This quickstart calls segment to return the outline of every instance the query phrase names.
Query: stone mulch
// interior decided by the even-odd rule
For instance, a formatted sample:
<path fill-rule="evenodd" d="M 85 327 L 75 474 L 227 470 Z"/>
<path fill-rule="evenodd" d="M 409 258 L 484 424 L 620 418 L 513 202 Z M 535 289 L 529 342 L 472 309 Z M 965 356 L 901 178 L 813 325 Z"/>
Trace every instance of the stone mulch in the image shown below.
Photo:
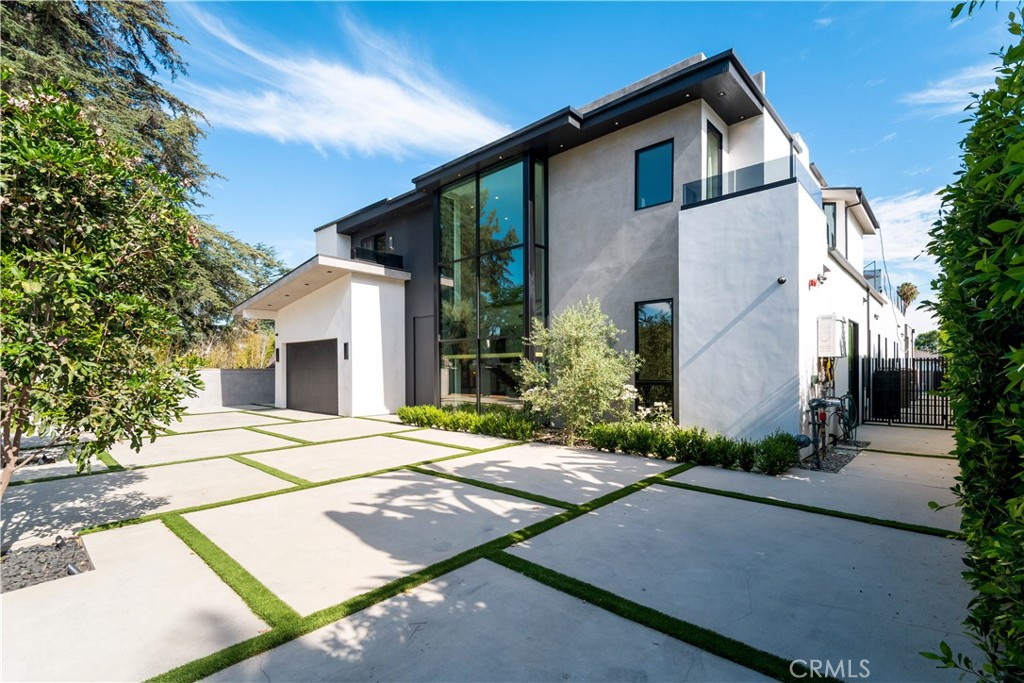
<path fill-rule="evenodd" d="M 0 557 L 0 592 L 7 592 L 95 569 L 80 538 L 74 537 L 66 539 L 58 536 L 52 544 L 43 544 L 23 547 L 11 550 Z"/>
<path fill-rule="evenodd" d="M 799 462 L 796 467 L 801 469 L 837 473 L 850 463 L 867 444 L 862 442 L 841 442 L 829 448 L 825 455 L 821 457 L 821 467 L 819 468 L 815 465 L 813 455 L 808 456 Z"/>

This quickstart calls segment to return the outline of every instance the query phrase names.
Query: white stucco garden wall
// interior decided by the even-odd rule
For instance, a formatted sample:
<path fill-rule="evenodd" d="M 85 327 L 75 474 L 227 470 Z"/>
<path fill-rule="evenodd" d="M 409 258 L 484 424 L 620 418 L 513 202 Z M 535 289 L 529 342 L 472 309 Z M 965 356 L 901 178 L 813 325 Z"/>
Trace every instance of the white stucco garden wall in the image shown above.
<path fill-rule="evenodd" d="M 799 187 L 796 183 L 679 211 L 679 258 L 677 406 L 680 423 L 700 425 L 733 437 L 760 437 L 778 428 L 795 433 L 799 425 L 799 342 L 798 338 L 799 274 L 797 235 Z"/>

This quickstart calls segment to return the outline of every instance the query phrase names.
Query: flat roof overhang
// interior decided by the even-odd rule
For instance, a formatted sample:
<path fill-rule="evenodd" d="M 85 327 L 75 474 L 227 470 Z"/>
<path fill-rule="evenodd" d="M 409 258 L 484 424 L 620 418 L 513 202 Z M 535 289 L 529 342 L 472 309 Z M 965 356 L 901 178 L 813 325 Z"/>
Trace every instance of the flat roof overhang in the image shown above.
<path fill-rule="evenodd" d="M 412 275 L 404 270 L 390 268 L 375 264 L 322 255 L 316 255 L 269 285 L 233 309 L 233 313 L 247 318 L 266 319 L 274 319 L 278 311 L 329 284 L 348 275 L 358 274 L 398 281 L 409 281 Z"/>
<path fill-rule="evenodd" d="M 864 234 L 875 235 L 880 230 L 880 226 L 861 187 L 837 187 L 829 186 L 822 188 L 823 201 L 843 201 L 846 206 L 857 218 L 859 222 L 864 228 Z"/>

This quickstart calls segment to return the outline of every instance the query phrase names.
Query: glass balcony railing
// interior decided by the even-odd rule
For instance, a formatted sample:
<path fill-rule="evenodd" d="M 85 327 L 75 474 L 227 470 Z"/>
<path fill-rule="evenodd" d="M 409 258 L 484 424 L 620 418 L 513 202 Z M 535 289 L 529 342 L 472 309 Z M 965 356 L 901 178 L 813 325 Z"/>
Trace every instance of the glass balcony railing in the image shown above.
<path fill-rule="evenodd" d="M 887 274 L 882 268 L 878 267 L 874 260 L 865 266 L 863 270 L 863 276 L 872 287 L 877 291 L 885 295 L 901 313 L 906 314 L 907 305 L 898 294 L 897 288 L 893 286 Z"/>
<path fill-rule="evenodd" d="M 404 259 L 402 255 L 387 252 L 383 252 L 361 247 L 353 247 L 351 250 L 351 258 L 355 260 L 370 261 L 387 267 L 398 268 L 403 268 Z"/>
<path fill-rule="evenodd" d="M 754 189 L 775 183 L 795 178 L 820 206 L 821 198 L 821 189 L 797 156 L 791 155 L 729 171 L 717 176 L 700 178 L 684 184 L 682 194 L 684 207 L 689 205 Z"/>

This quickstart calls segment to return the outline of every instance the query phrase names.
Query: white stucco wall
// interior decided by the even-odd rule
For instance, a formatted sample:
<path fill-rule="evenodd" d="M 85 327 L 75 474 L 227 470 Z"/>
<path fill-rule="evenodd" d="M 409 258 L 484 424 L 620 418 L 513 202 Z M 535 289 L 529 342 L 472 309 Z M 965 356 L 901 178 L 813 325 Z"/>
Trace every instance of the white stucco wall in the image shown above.
<path fill-rule="evenodd" d="M 352 326 L 349 364 L 352 384 L 350 415 L 375 415 L 393 412 L 405 403 L 404 282 L 361 276 L 352 276 L 351 290 Z"/>
<path fill-rule="evenodd" d="M 798 326 L 799 278 L 797 239 L 798 186 L 793 184 L 682 210 L 679 214 L 679 258 L 677 406 L 680 423 L 701 425 L 734 437 L 761 437 L 778 427 L 793 433 L 798 428 L 799 410 Z M 778 277 L 786 278 L 785 284 L 777 284 Z"/>
<path fill-rule="evenodd" d="M 287 343 L 322 340 L 336 338 L 340 344 L 338 352 L 339 396 L 345 396 L 344 388 L 350 385 L 347 368 L 340 354 L 341 343 L 349 340 L 351 325 L 351 307 L 349 296 L 351 276 L 345 276 L 318 289 L 279 310 L 276 317 L 277 347 L 280 351 L 280 359 L 276 366 L 275 406 L 284 408 L 287 404 L 287 356 L 286 347 Z M 338 414 L 347 414 L 345 405 L 339 400 Z"/>
<path fill-rule="evenodd" d="M 321 229 L 315 232 L 316 242 L 316 252 L 320 254 L 347 259 L 351 257 L 351 238 L 347 235 L 338 234 L 333 225 Z"/>
<path fill-rule="evenodd" d="M 634 302 L 677 297 L 678 211 L 682 194 L 682 183 L 700 176 L 703 162 L 701 103 L 688 104 L 550 158 L 548 168 L 549 244 L 549 310 L 554 315 L 589 296 L 600 298 L 603 309 L 624 332 L 621 348 L 633 349 L 634 332 Z M 635 152 L 639 149 L 673 138 L 673 201 L 641 210 L 634 210 Z"/>

